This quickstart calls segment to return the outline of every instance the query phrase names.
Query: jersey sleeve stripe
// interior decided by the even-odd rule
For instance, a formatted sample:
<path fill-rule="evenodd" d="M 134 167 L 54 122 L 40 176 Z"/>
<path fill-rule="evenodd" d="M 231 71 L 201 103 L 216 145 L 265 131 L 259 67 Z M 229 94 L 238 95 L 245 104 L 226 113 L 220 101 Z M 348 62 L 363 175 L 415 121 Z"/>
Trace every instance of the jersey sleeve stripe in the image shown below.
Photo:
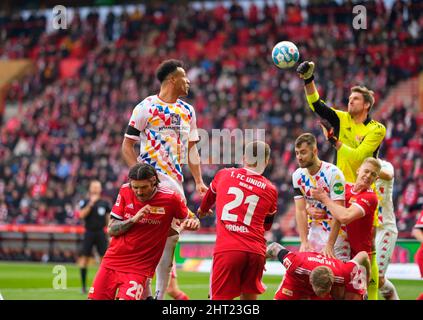
<path fill-rule="evenodd" d="M 363 207 L 357 203 L 356 204 L 355 202 L 351 204 L 354 205 L 358 207 L 362 212 L 363 216 L 365 216 L 365 211 Z"/>
<path fill-rule="evenodd" d="M 216 193 L 216 192 L 212 184 L 210 184 L 210 189 L 215 195 Z"/>
<path fill-rule="evenodd" d="M 125 136 L 126 137 L 133 140 L 139 141 L 140 139 L 140 137 L 138 136 L 130 135 L 126 133 Z"/>
<path fill-rule="evenodd" d="M 119 215 L 115 213 L 111 212 L 110 216 L 111 214 L 111 218 L 112 217 L 117 220 L 123 220 L 123 218 Z"/>

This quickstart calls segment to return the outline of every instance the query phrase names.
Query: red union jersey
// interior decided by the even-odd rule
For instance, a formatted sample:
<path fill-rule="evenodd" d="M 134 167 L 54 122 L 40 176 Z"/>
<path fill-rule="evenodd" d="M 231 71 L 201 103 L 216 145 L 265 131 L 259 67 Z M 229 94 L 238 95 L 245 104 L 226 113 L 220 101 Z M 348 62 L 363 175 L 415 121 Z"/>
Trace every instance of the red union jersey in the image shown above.
<path fill-rule="evenodd" d="M 245 251 L 265 255 L 266 245 L 266 241 L 264 237 L 264 221 L 267 215 L 273 215 L 277 209 L 277 191 L 274 185 L 264 177 L 250 170 L 243 168 L 230 168 L 223 169 L 218 172 L 210 185 L 211 191 L 216 194 L 216 229 L 217 237 L 214 251 L 215 253 L 224 251 L 233 250 Z"/>
<path fill-rule="evenodd" d="M 180 196 L 175 192 L 166 188 L 158 187 L 156 193 L 150 200 L 143 202 L 139 201 L 132 190 L 129 184 L 124 184 L 121 188 L 115 204 L 112 209 L 111 217 L 118 220 L 125 220 L 129 219 L 137 213 L 140 209 L 146 205 L 150 205 L 152 208 L 150 213 L 145 215 L 139 222 L 134 225 L 125 233 L 119 236 L 112 237 L 109 247 L 104 257 L 102 262 L 105 267 L 121 272 L 136 273 L 144 275 L 148 277 L 152 277 L 163 252 L 171 223 L 173 218 L 184 219 L 188 217 L 188 209 Z"/>
<path fill-rule="evenodd" d="M 362 212 L 363 216 L 360 218 L 349 223 L 346 228 L 349 242 L 351 247 L 351 257 L 362 251 L 366 251 L 370 255 L 372 251 L 374 232 L 373 222 L 374 216 L 378 203 L 378 199 L 376 194 L 372 189 L 368 189 L 359 193 L 355 193 L 352 189 L 354 185 L 347 182 L 346 187 L 346 207 L 348 208 L 352 205 L 358 206 Z"/>
<path fill-rule="evenodd" d="M 367 285 L 365 269 L 352 260 L 346 262 L 336 259 L 326 257 L 318 253 L 312 252 L 290 252 L 283 258 L 283 264 L 286 269 L 285 281 L 292 283 L 295 283 L 299 290 L 306 292 L 311 296 L 315 295 L 310 282 L 309 276 L 313 269 L 320 266 L 327 266 L 333 271 L 334 277 L 334 285 L 339 286 L 345 286 L 345 291 L 356 293 L 362 295 L 365 293 Z"/>

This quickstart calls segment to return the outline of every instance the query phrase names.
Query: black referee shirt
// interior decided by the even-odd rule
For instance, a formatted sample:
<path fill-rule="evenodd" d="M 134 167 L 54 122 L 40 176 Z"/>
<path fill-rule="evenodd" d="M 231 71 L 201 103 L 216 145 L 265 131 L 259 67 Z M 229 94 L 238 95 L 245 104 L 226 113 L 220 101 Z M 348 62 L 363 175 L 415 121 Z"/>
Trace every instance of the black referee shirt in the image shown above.
<path fill-rule="evenodd" d="M 106 225 L 106 216 L 110 213 L 111 209 L 109 204 L 107 201 L 100 199 L 94 205 L 91 209 L 88 215 L 84 218 L 85 223 L 85 227 L 87 231 L 98 231 L 102 230 Z M 89 200 L 85 199 L 81 200 L 79 204 L 81 209 L 87 206 Z"/>

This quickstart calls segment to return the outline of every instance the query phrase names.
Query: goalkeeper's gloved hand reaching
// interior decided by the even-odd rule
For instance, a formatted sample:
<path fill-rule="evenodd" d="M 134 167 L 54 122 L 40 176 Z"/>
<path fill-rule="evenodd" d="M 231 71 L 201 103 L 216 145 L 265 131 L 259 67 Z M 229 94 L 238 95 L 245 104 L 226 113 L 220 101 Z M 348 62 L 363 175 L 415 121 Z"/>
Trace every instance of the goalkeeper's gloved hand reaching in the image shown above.
<path fill-rule="evenodd" d="M 321 119 L 319 125 L 320 125 L 325 136 L 328 141 L 335 147 L 338 140 L 338 139 L 335 135 L 333 126 L 332 126 L 328 120 L 324 119 Z"/>
<path fill-rule="evenodd" d="M 307 84 L 314 80 L 314 76 L 313 74 L 315 66 L 314 62 L 304 61 L 297 67 L 297 72 L 302 79 L 304 80 L 305 84 Z"/>

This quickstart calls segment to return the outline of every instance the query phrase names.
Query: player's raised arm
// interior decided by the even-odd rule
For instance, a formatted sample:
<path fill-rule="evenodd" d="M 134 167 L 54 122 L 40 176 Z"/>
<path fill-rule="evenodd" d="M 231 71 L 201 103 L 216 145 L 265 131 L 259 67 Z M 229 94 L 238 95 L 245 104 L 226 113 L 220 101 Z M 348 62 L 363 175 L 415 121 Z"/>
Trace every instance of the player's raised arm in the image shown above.
<path fill-rule="evenodd" d="M 305 61 L 298 65 L 297 72 L 300 78 L 304 80 L 305 89 L 307 101 L 309 106 L 313 112 L 317 113 L 320 117 L 329 121 L 335 130 L 335 135 L 339 134 L 340 120 L 335 111 L 329 107 L 320 99 L 319 94 L 315 85 L 314 78 L 314 70 L 315 66 L 314 62 Z"/>

